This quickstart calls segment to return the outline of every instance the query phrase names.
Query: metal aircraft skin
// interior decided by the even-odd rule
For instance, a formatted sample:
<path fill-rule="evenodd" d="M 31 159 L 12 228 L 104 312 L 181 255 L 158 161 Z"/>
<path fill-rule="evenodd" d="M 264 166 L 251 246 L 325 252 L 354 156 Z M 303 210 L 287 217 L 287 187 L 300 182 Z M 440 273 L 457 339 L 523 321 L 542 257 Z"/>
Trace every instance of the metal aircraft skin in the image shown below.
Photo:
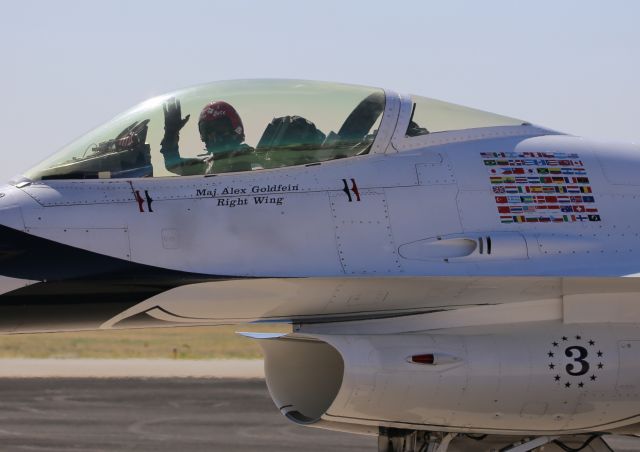
<path fill-rule="evenodd" d="M 595 142 L 509 118 L 426 98 L 366 87 L 293 80 L 246 80 L 211 84 L 157 97 L 127 111 L 0 189 L 1 275 L 0 332 L 6 333 L 275 321 L 293 324 L 290 335 L 246 334 L 264 345 L 267 384 L 277 406 L 292 422 L 326 428 L 380 436 L 380 450 L 408 451 L 423 445 L 454 448 L 456 435 L 527 436 L 529 442 L 508 450 L 530 450 L 561 435 L 593 435 L 594 445 L 603 433 L 640 434 L 640 147 L 632 144 Z M 236 148 L 217 149 L 206 137 L 229 125 Z"/>

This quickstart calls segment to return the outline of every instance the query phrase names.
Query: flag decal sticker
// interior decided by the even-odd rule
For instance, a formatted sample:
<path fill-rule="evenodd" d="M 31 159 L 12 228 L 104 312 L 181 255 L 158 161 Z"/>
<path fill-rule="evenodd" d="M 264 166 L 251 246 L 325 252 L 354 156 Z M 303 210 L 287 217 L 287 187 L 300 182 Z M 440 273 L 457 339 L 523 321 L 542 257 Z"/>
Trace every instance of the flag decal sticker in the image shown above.
<path fill-rule="evenodd" d="M 597 222 L 602 221 L 584 164 L 577 153 L 522 152 L 484 152 L 480 154 L 489 175 L 489 180 L 501 223 L 554 223 L 577 222 Z"/>

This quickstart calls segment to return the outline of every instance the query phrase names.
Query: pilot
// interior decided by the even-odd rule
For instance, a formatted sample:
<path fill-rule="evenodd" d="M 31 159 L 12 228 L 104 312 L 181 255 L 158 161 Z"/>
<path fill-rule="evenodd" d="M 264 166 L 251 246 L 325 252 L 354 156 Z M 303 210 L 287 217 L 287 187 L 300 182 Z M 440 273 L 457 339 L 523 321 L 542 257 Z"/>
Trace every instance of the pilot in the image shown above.
<path fill-rule="evenodd" d="M 245 136 L 242 121 L 236 110 L 229 103 L 222 101 L 209 102 L 202 110 L 199 117 L 198 126 L 201 139 L 205 145 L 207 153 L 199 158 L 184 158 L 180 156 L 179 147 L 179 132 L 189 120 L 190 114 L 182 119 L 180 101 L 175 98 L 171 98 L 164 103 L 163 108 L 165 120 L 165 132 L 160 151 L 164 155 L 165 166 L 167 170 L 179 175 L 201 175 L 215 172 L 215 162 L 220 160 L 247 153 L 252 152 L 253 148 L 244 143 Z M 241 171 L 245 168 L 227 168 L 227 171 Z"/>

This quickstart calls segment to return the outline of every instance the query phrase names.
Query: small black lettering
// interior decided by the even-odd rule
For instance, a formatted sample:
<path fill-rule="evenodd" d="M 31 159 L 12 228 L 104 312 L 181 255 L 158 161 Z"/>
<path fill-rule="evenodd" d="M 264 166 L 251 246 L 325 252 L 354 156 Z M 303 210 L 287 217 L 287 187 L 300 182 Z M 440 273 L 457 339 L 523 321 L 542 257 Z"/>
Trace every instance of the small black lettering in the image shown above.
<path fill-rule="evenodd" d="M 221 198 L 217 199 L 217 206 L 231 207 L 232 208 L 237 206 L 241 206 L 248 205 L 248 199 L 246 198 Z"/>
<path fill-rule="evenodd" d="M 216 195 L 216 189 L 210 190 L 212 189 L 196 189 L 196 196 L 201 197 L 215 197 Z"/>

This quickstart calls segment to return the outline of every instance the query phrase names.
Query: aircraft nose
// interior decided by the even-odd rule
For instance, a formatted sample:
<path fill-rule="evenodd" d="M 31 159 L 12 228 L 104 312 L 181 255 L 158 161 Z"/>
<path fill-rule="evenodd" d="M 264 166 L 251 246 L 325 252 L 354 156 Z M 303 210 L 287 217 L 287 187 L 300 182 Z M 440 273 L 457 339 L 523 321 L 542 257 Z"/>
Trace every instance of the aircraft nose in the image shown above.
<path fill-rule="evenodd" d="M 20 256 L 24 254 L 25 250 L 19 237 L 24 234 L 25 227 L 20 207 L 13 205 L 8 205 L 2 202 L 6 196 L 0 197 L 0 275 L 11 276 L 14 271 L 13 267 L 17 259 L 20 260 Z"/>
<path fill-rule="evenodd" d="M 25 226 L 21 210 L 19 206 L 8 203 L 1 202 L 7 197 L 0 197 L 0 225 L 3 226 L 20 231 L 25 231 Z"/>
<path fill-rule="evenodd" d="M 40 207 L 33 199 L 21 190 L 11 185 L 0 186 L 0 275 L 14 278 L 29 279 L 40 279 L 28 277 L 32 273 L 40 275 L 35 269 L 40 266 L 41 249 L 30 249 L 28 237 L 24 220 L 23 207 L 32 206 L 36 208 Z"/>

